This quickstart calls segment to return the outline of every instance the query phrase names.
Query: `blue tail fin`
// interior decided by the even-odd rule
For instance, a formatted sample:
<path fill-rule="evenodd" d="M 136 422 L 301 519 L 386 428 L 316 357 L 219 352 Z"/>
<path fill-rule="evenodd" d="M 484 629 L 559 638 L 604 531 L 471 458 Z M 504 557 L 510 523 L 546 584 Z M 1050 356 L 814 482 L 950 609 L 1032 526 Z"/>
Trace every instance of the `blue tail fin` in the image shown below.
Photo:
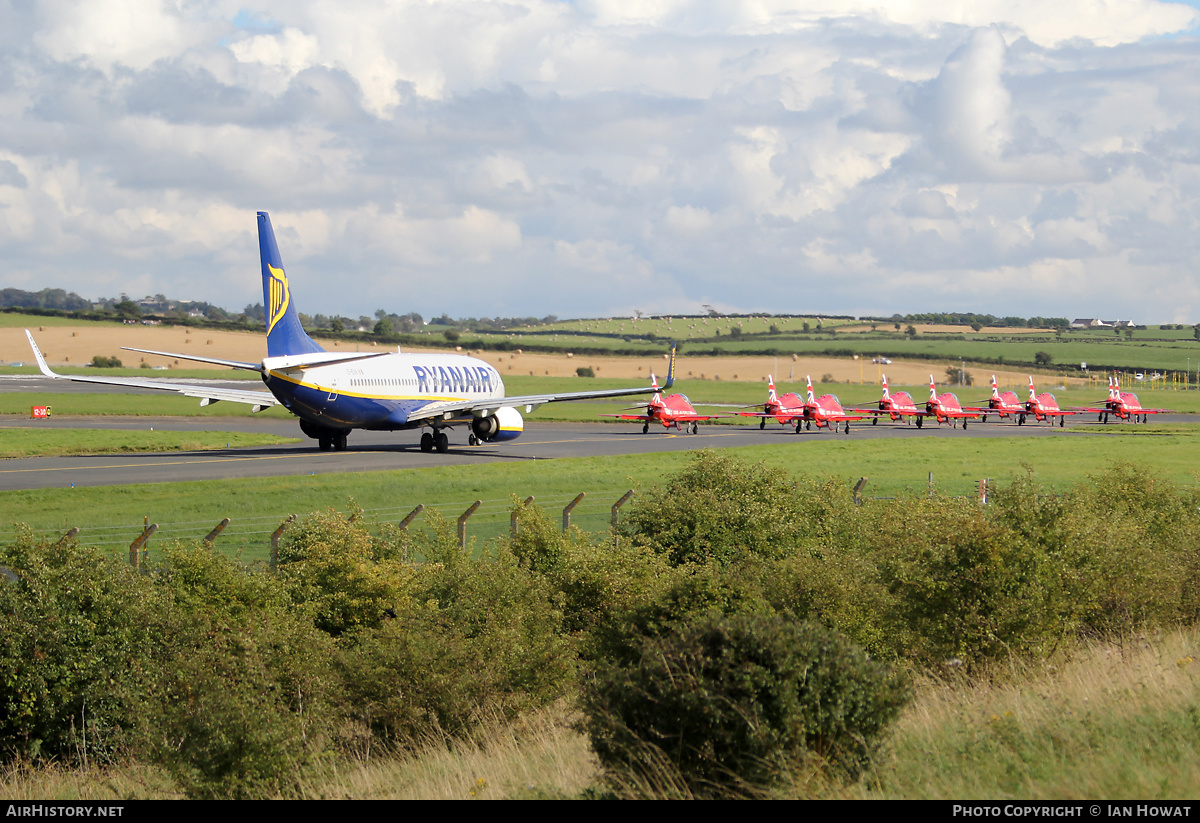
<path fill-rule="evenodd" d="M 320 352 L 325 351 L 309 337 L 301 326 L 291 297 L 290 290 L 268 213 L 259 211 L 258 224 L 268 351 L 269 357 Z"/>

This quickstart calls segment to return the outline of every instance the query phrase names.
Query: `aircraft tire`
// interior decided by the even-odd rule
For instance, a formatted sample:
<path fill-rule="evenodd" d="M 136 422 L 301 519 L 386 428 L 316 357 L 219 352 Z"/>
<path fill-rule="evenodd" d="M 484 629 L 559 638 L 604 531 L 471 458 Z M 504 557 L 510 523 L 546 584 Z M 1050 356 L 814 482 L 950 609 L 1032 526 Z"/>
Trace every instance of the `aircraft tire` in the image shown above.
<path fill-rule="evenodd" d="M 332 444 L 335 451 L 344 451 L 347 449 L 348 433 L 343 430 L 332 437 Z"/>
<path fill-rule="evenodd" d="M 480 441 L 478 439 L 474 433 L 470 433 L 468 437 L 468 445 L 473 446 L 478 445 Z"/>
<path fill-rule="evenodd" d="M 444 454 L 448 452 L 449 446 L 448 436 L 443 432 L 439 431 L 434 438 L 437 451 Z"/>
<path fill-rule="evenodd" d="M 766 422 L 766 418 L 764 416 L 760 421 L 760 430 L 765 429 Z"/>
<path fill-rule="evenodd" d="M 923 417 L 917 416 L 915 424 L 917 428 L 922 428 L 923 426 Z"/>
<path fill-rule="evenodd" d="M 322 437 L 318 439 L 319 450 L 324 451 L 328 451 L 332 449 L 333 445 L 331 438 L 327 437 Z"/>
<path fill-rule="evenodd" d="M 967 427 L 967 423 L 968 423 L 967 419 L 963 419 L 962 428 L 965 430 Z"/>
<path fill-rule="evenodd" d="M 649 429 L 649 424 L 647 421 L 643 426 L 642 433 L 644 434 L 648 433 Z"/>
<path fill-rule="evenodd" d="M 850 430 L 850 425 L 848 421 L 845 425 L 844 432 L 845 434 L 849 434 Z"/>
<path fill-rule="evenodd" d="M 878 421 L 878 418 L 873 418 L 872 421 L 872 425 L 877 425 Z"/>
<path fill-rule="evenodd" d="M 432 452 L 434 443 L 432 434 L 428 432 L 424 432 L 421 436 L 420 441 L 420 449 L 424 452 Z"/>

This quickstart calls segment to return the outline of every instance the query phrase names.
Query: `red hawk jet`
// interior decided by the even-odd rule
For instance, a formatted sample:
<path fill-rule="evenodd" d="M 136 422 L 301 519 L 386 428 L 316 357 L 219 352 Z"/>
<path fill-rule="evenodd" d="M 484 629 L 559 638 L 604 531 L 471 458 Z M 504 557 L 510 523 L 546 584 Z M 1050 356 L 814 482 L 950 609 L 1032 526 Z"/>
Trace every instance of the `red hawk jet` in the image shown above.
<path fill-rule="evenodd" d="M 937 394 L 934 378 L 931 373 L 930 378 L 930 397 L 926 404 L 926 413 L 935 417 L 938 423 L 950 422 L 953 426 L 957 426 L 957 421 L 962 419 L 962 427 L 965 429 L 969 420 L 981 417 L 981 410 L 962 407 L 957 397 L 952 393 Z"/>
<path fill-rule="evenodd" d="M 1051 393 L 1036 394 L 1033 378 L 1030 375 L 1030 397 L 1025 405 L 1027 414 L 1031 415 L 1038 421 L 1048 420 L 1052 426 L 1056 416 L 1061 429 L 1065 424 L 1065 416 L 1075 414 L 1075 411 L 1060 409 L 1055 397 Z"/>
<path fill-rule="evenodd" d="M 630 408 L 629 410 L 644 409 L 642 414 L 605 414 L 600 416 L 643 422 L 642 433 L 647 433 L 652 422 L 660 423 L 665 428 L 674 428 L 681 431 L 685 430 L 693 434 L 698 433 L 698 421 L 716 419 L 725 415 L 702 415 L 697 413 L 685 394 L 674 394 L 663 398 L 658 389 L 657 380 L 652 374 L 652 386 L 654 393 L 648 402 Z M 673 382 L 669 374 L 667 386 Z"/>
<path fill-rule="evenodd" d="M 768 397 L 761 411 L 744 411 L 737 413 L 741 416 L 760 417 L 760 429 L 764 429 L 768 419 L 775 419 L 782 425 L 790 425 L 805 418 L 805 404 L 798 395 L 793 392 L 785 394 L 782 398 L 777 395 L 772 375 L 768 375 Z"/>

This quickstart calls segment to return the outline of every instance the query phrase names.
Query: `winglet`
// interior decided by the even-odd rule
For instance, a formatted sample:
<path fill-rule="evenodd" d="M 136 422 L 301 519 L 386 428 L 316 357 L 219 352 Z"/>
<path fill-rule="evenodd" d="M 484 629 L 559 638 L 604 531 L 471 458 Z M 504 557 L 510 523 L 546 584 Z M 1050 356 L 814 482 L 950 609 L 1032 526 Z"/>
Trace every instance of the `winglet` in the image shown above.
<path fill-rule="evenodd" d="M 44 356 L 37 345 L 30 331 L 26 328 L 25 332 L 41 372 L 47 377 L 58 378 L 63 377 L 50 369 Z"/>
<path fill-rule="evenodd" d="M 677 343 L 672 343 L 669 356 L 669 361 L 667 377 L 663 389 L 669 389 L 673 386 Z"/>

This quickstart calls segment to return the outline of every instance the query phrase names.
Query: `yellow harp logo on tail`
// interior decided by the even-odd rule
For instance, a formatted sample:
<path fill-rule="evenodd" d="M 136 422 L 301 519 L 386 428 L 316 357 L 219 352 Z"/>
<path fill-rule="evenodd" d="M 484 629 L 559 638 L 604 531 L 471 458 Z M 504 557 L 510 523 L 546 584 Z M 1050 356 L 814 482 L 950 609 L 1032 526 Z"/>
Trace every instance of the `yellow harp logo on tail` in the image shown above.
<path fill-rule="evenodd" d="M 287 310 L 290 302 L 290 294 L 285 272 L 282 268 L 277 268 L 268 264 L 267 268 L 270 275 L 269 288 L 269 304 L 267 308 L 267 334 L 269 335 L 278 321 L 283 317 Z"/>

